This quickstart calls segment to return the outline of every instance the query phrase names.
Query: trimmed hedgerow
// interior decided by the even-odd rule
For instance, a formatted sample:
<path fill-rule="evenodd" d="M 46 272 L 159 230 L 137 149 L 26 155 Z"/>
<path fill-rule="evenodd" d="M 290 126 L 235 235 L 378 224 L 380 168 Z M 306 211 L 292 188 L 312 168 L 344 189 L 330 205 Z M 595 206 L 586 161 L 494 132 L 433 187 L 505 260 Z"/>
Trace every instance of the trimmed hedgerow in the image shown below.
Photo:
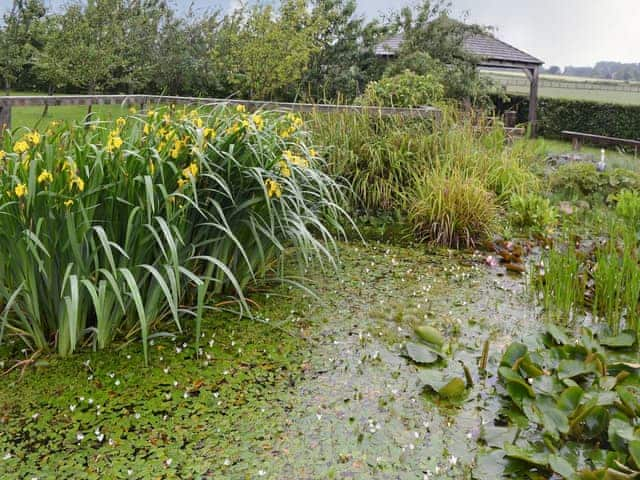
<path fill-rule="evenodd" d="M 539 121 L 538 130 L 540 135 L 550 138 L 559 138 L 563 130 L 577 131 L 587 133 L 629 139 L 640 139 L 640 106 L 614 104 L 584 101 L 545 98 L 539 99 L 538 116 Z M 518 122 L 527 122 L 529 107 L 529 98 L 522 96 L 512 96 L 507 100 L 498 98 L 494 99 L 497 111 L 502 112 L 512 109 L 517 112 Z"/>

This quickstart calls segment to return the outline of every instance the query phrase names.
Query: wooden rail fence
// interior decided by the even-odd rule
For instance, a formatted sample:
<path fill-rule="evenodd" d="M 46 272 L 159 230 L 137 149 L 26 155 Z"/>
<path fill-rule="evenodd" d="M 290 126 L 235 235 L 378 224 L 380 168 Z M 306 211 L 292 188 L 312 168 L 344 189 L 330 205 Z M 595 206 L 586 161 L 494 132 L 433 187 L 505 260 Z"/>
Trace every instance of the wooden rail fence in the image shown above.
<path fill-rule="evenodd" d="M 159 104 L 186 105 L 243 105 L 248 111 L 265 110 L 291 111 L 300 113 L 311 112 L 357 112 L 383 116 L 399 116 L 415 118 L 431 118 L 437 120 L 441 119 L 441 111 L 435 107 L 405 108 L 370 107 L 359 106 L 320 104 L 292 103 L 256 101 L 210 98 L 149 95 L 57 95 L 55 96 L 0 96 L 0 133 L 5 129 L 11 128 L 11 117 L 12 107 L 37 106 L 46 106 L 101 105 L 109 104 L 136 105 L 143 109 L 146 105 Z"/>

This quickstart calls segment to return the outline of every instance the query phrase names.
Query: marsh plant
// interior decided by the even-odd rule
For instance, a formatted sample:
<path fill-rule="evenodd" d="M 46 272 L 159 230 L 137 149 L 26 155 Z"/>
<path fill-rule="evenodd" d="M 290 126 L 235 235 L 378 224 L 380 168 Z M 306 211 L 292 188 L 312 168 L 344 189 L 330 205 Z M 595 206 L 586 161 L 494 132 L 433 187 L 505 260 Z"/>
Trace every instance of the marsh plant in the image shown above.
<path fill-rule="evenodd" d="M 612 200 L 616 203 L 615 210 L 617 215 L 627 223 L 631 227 L 635 228 L 636 231 L 640 229 L 640 195 L 637 191 L 625 189 L 612 196 Z"/>
<path fill-rule="evenodd" d="M 409 194 L 413 199 L 408 208 L 410 221 L 413 226 L 415 237 L 419 240 L 460 248 L 474 247 L 478 242 L 488 239 L 497 228 L 498 218 L 498 208 L 494 194 L 487 191 L 479 180 L 465 177 L 458 173 L 449 174 L 445 176 L 434 172 L 417 180 L 414 188 Z"/>
<path fill-rule="evenodd" d="M 534 274 L 534 285 L 541 295 L 545 310 L 549 315 L 567 319 L 576 314 L 584 314 L 590 311 L 594 319 L 606 333 L 616 334 L 627 329 L 638 331 L 639 327 L 640 279 L 640 265 L 638 261 L 638 240 L 635 230 L 612 222 L 606 238 L 598 241 L 592 246 L 581 246 L 577 248 L 574 239 L 555 246 L 542 258 L 540 271 Z"/>
<path fill-rule="evenodd" d="M 352 208 L 354 212 L 401 212 L 409 217 L 419 239 L 451 246 L 467 246 L 479 242 L 496 228 L 499 209 L 506 207 L 514 194 L 523 195 L 539 191 L 539 181 L 532 168 L 537 162 L 531 143 L 524 141 L 509 144 L 502 127 L 480 116 L 476 118 L 466 117 L 444 106 L 439 123 L 422 119 L 385 118 L 357 113 L 344 113 L 329 115 L 315 115 L 310 122 L 316 142 L 327 146 L 328 171 L 333 175 L 345 178 L 353 188 Z"/>
<path fill-rule="evenodd" d="M 146 360 L 149 335 L 160 329 L 192 327 L 198 339 L 203 311 L 218 303 L 235 304 L 240 312 L 248 310 L 244 294 L 251 284 L 279 273 L 280 261 L 290 246 L 301 262 L 333 261 L 334 232 L 341 232 L 340 187 L 323 172 L 322 159 L 309 144 L 301 118 L 294 114 L 248 113 L 242 108 L 215 107 L 200 111 L 152 110 L 105 123 L 97 121 L 84 125 L 53 125 L 45 132 L 18 130 L 6 133 L 1 147 L 0 200 L 0 294 L 3 307 L 0 325 L 0 340 L 8 335 L 19 336 L 33 350 L 55 349 L 66 356 L 82 345 L 106 348 L 116 339 L 141 336 Z"/>
<path fill-rule="evenodd" d="M 519 228 L 528 230 L 535 234 L 544 236 L 550 234 L 558 223 L 558 213 L 556 208 L 552 206 L 550 200 L 534 193 L 524 195 L 514 194 L 509 203 L 509 215 L 512 225 Z"/>

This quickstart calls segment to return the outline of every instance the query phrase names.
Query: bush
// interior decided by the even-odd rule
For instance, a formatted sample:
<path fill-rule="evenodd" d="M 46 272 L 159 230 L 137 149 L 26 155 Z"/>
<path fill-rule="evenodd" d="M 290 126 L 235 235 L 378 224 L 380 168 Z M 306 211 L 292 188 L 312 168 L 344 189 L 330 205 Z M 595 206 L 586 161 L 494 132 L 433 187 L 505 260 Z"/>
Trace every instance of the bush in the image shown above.
<path fill-rule="evenodd" d="M 538 106 L 538 133 L 542 136 L 549 138 L 562 138 L 561 131 L 568 130 L 621 138 L 636 139 L 640 138 L 640 106 L 602 103 L 586 101 L 545 98 L 540 98 Z M 505 102 L 498 98 L 493 99 L 499 111 L 514 109 L 518 112 L 518 121 L 525 123 L 528 118 L 528 97 L 517 96 L 510 96 L 509 101 Z"/>
<path fill-rule="evenodd" d="M 511 223 L 516 227 L 529 229 L 538 234 L 548 234 L 558 222 L 558 212 L 551 204 L 550 200 L 535 194 L 528 194 L 526 195 L 514 195 L 511 199 L 509 207 L 509 215 Z"/>
<path fill-rule="evenodd" d="M 339 230 L 338 186 L 321 170 L 317 153 L 307 145 L 300 118 L 264 112 L 250 115 L 220 107 L 208 111 L 174 114 L 166 110 L 116 120 L 115 124 L 94 122 L 87 126 L 54 126 L 45 133 L 20 130 L 4 135 L 3 166 L 0 176 L 0 296 L 4 309 L 0 331 L 18 335 L 32 348 L 46 350 L 54 345 L 62 356 L 72 353 L 80 344 L 92 343 L 98 348 L 107 347 L 114 339 L 140 333 L 146 358 L 149 333 L 171 321 L 181 330 L 185 319 L 195 319 L 196 339 L 205 301 L 216 303 L 234 294 L 245 307 L 243 293 L 249 284 L 272 274 L 286 248 L 292 245 L 302 261 L 331 256 L 328 247 L 334 241 L 327 227 Z"/>
<path fill-rule="evenodd" d="M 390 77 L 385 77 L 380 80 L 369 83 L 358 103 L 365 105 L 385 107 L 412 107 L 429 106 L 441 102 L 444 96 L 444 86 L 436 76 L 430 74 L 418 75 L 408 70 L 400 74 Z"/>
<path fill-rule="evenodd" d="M 447 174 L 439 174 L 435 172 L 417 179 L 414 189 L 409 197 L 409 218 L 418 240 L 433 242 L 454 248 L 471 247 L 490 237 L 497 227 L 498 208 L 494 194 L 487 191 L 477 178 L 465 178 L 461 173 Z"/>

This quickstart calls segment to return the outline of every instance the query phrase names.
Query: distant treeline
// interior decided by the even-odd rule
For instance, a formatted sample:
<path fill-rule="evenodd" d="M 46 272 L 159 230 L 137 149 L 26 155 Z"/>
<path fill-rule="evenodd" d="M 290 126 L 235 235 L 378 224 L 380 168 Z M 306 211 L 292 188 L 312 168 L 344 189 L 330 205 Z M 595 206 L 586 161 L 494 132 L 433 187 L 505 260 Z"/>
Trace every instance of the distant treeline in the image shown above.
<path fill-rule="evenodd" d="M 640 63 L 624 63 L 608 61 L 602 61 L 591 67 L 584 67 L 568 66 L 563 69 L 557 66 L 552 66 L 545 70 L 544 73 L 571 76 L 593 78 L 614 80 L 627 81 L 640 81 Z"/>

